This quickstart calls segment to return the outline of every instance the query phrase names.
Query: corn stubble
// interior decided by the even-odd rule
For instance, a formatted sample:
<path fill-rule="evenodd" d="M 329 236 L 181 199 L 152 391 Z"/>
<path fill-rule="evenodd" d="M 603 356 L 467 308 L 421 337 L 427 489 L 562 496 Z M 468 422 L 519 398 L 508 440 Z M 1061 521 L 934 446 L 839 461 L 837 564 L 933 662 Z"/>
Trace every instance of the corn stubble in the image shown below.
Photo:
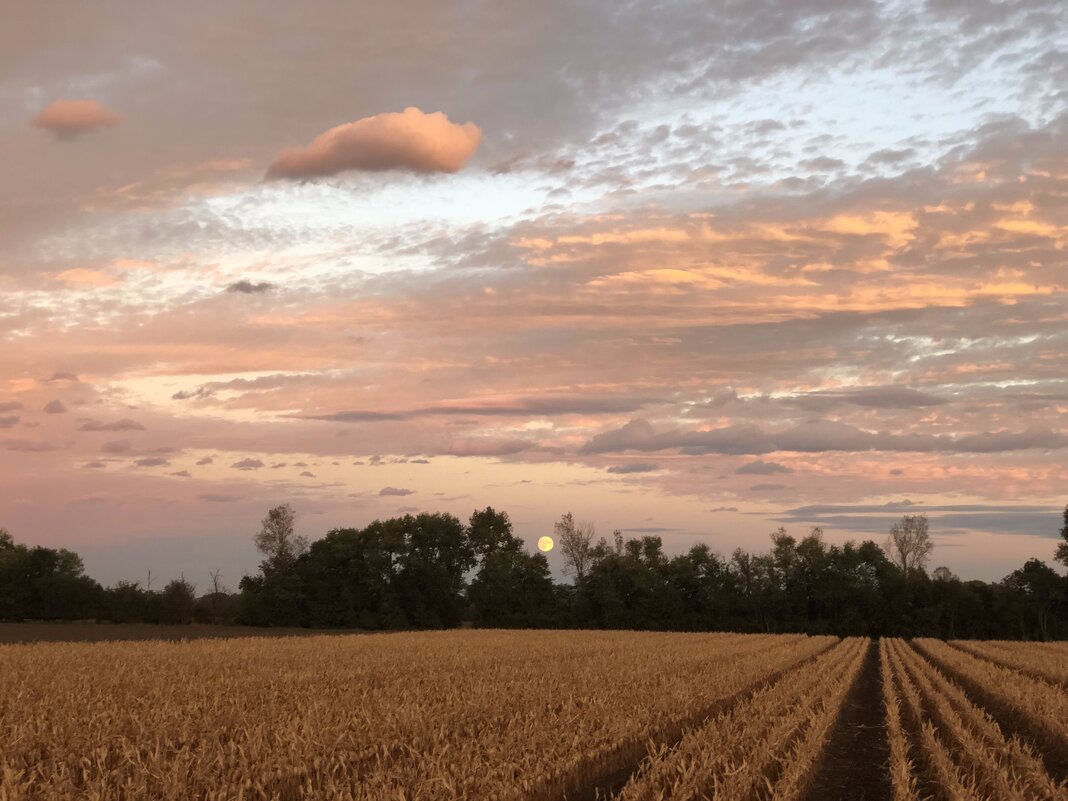
<path fill-rule="evenodd" d="M 803 799 L 846 698 L 863 665 L 869 640 L 789 635 L 457 631 L 432 633 L 154 642 L 0 646 L 0 801 L 39 799 L 198 799 L 202 801 L 289 799 L 551 801 L 589 797 L 611 785 L 615 801 L 678 799 Z M 1065 799 L 1066 789 L 1052 778 L 1034 744 L 1006 736 L 998 723 L 1007 705 L 1042 743 L 1056 739 L 1050 716 L 1062 713 L 1065 692 L 1056 681 L 1057 653 L 986 643 L 975 653 L 959 643 L 883 641 L 879 646 L 894 801 L 925 798 Z M 1023 698 L 1044 691 L 1038 705 Z M 995 712 L 976 685 L 997 702 Z"/>
<path fill-rule="evenodd" d="M 1055 725 L 1053 716 L 1062 714 L 1067 700 L 1063 688 L 972 655 L 972 648 L 926 639 L 909 643 L 897 638 L 880 642 L 880 659 L 890 752 L 890 773 L 894 801 L 988 799 L 995 801 L 1068 800 L 1068 787 L 1051 775 L 1049 766 L 1063 760 L 1066 716 Z M 1038 648 L 1029 662 L 1027 645 L 1016 648 L 1023 662 L 1039 670 L 1045 661 Z"/>

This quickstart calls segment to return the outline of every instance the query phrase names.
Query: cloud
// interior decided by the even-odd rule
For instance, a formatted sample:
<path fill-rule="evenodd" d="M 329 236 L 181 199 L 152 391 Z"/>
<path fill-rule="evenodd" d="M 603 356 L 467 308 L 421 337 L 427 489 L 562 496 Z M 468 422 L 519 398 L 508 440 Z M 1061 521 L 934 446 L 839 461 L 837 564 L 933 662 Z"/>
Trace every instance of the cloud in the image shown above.
<path fill-rule="evenodd" d="M 61 414 L 68 411 L 67 407 L 59 400 L 52 400 L 42 408 L 44 412 L 50 414 Z"/>
<path fill-rule="evenodd" d="M 659 469 L 657 465 L 653 463 L 637 462 L 623 465 L 617 465 L 609 467 L 606 472 L 613 474 L 629 474 L 655 472 Z"/>
<path fill-rule="evenodd" d="M 641 418 L 630 421 L 618 429 L 593 436 L 582 448 L 581 453 L 589 454 L 629 450 L 659 450 L 664 448 L 655 444 L 657 436 L 651 423 L 647 420 Z"/>
<path fill-rule="evenodd" d="M 58 450 L 59 446 L 44 442 L 21 439 L 6 439 L 1 442 L 7 450 L 19 452 L 44 452 Z"/>
<path fill-rule="evenodd" d="M 163 457 L 147 457 L 135 460 L 134 459 L 133 465 L 140 467 L 148 467 L 165 466 L 170 464 L 169 460 Z"/>
<path fill-rule="evenodd" d="M 946 399 L 905 387 L 889 387 L 874 387 L 852 390 L 824 391 L 812 392 L 794 396 L 790 399 L 799 405 L 814 407 L 828 406 L 843 403 L 862 407 L 880 409 L 906 409 L 938 406 L 946 403 Z"/>
<path fill-rule="evenodd" d="M 482 131 L 471 122 L 461 125 L 452 123 L 443 112 L 425 113 L 414 107 L 409 107 L 400 113 L 384 113 L 332 128 L 315 139 L 307 147 L 285 149 L 267 169 L 266 178 L 301 179 L 330 176 L 347 171 L 409 170 L 424 173 L 454 173 L 463 167 L 479 145 Z"/>
<path fill-rule="evenodd" d="M 115 441 L 109 441 L 102 444 L 100 450 L 105 453 L 118 454 L 128 452 L 132 446 L 130 442 L 125 440 L 119 440 Z"/>
<path fill-rule="evenodd" d="M 20 421 L 21 417 L 16 415 L 14 416 L 8 416 L 0 417 L 0 428 L 10 428 L 15 426 Z"/>
<path fill-rule="evenodd" d="M 101 432 L 138 431 L 145 430 L 145 427 L 140 423 L 127 418 L 124 418 L 119 420 L 110 422 L 105 422 L 90 420 L 83 422 L 79 429 L 83 431 L 92 432 Z"/>
<path fill-rule="evenodd" d="M 975 530 L 1056 538 L 1058 534 L 1061 508 L 1030 504 L 963 504 L 927 505 L 912 503 L 892 502 L 884 505 L 848 504 L 809 505 L 788 510 L 778 520 L 784 523 L 815 524 L 851 531 L 885 533 L 903 514 L 927 514 L 933 534 L 966 530 Z M 887 513 L 896 512 L 896 516 Z"/>
<path fill-rule="evenodd" d="M 78 383 L 79 381 L 78 376 L 70 372 L 60 371 L 61 372 L 56 372 L 50 377 L 46 379 L 41 379 L 41 383 L 49 384 L 50 383 Z"/>
<path fill-rule="evenodd" d="M 34 126 L 50 131 L 60 140 L 69 140 L 81 135 L 101 128 L 118 126 L 122 121 L 122 116 L 93 100 L 57 100 L 45 107 L 31 120 Z"/>
<path fill-rule="evenodd" d="M 91 461 L 82 465 L 82 469 L 103 469 L 107 467 L 106 463 L 99 461 Z"/>
<path fill-rule="evenodd" d="M 273 288 L 275 284 L 265 281 L 257 282 L 253 282 L 246 279 L 242 279 L 227 286 L 226 292 L 232 293 L 255 294 L 267 292 Z"/>
<path fill-rule="evenodd" d="M 392 487 L 393 486 L 388 486 L 381 489 L 378 493 L 379 496 L 407 496 L 415 493 L 414 491 L 409 489 Z"/>
<path fill-rule="evenodd" d="M 745 464 L 734 470 L 735 474 L 743 475 L 747 474 L 758 475 L 770 475 L 779 473 L 786 474 L 795 472 L 791 468 L 775 462 L 766 462 L 759 459 Z"/>
<path fill-rule="evenodd" d="M 213 396 L 215 394 L 214 390 L 201 387 L 195 390 L 182 390 L 174 393 L 171 397 L 172 400 L 186 400 L 194 398 L 204 398 Z"/>
<path fill-rule="evenodd" d="M 353 423 L 407 420 L 422 417 L 445 416 L 527 416 L 531 415 L 550 416 L 576 414 L 615 414 L 636 411 L 656 400 L 648 397 L 589 396 L 574 395 L 535 395 L 500 399 L 475 399 L 453 402 L 443 402 L 436 404 L 392 411 L 354 410 L 318 415 L 303 415 L 303 419 Z"/>
<path fill-rule="evenodd" d="M 60 273 L 55 276 L 55 280 L 77 287 L 100 287 L 107 286 L 117 283 L 119 279 L 112 275 L 101 271 L 82 268 L 74 268 Z"/>
<path fill-rule="evenodd" d="M 265 466 L 263 460 L 252 458 L 246 458 L 236 462 L 231 465 L 232 468 L 246 471 L 259 469 Z"/>
<path fill-rule="evenodd" d="M 806 421 L 784 430 L 768 431 L 751 424 L 737 424 L 709 430 L 690 430 L 672 429 L 657 433 L 648 420 L 636 419 L 618 429 L 593 436 L 580 450 L 584 455 L 635 450 L 649 452 L 673 449 L 691 455 L 718 453 L 728 455 L 761 454 L 779 451 L 804 453 L 884 451 L 891 452 L 964 453 L 987 453 L 1037 449 L 1059 449 L 1068 447 L 1068 433 L 1043 429 L 1028 429 L 1020 432 L 1004 431 L 966 435 L 951 435 L 868 431 L 842 422 L 826 420 Z"/>
<path fill-rule="evenodd" d="M 445 455 L 460 456 L 502 456 L 515 454 L 534 449 L 538 447 L 537 443 L 517 438 L 500 439 L 491 437 L 475 437 L 464 439 L 455 439 L 441 452 Z M 373 456 L 370 464 L 374 465 L 382 463 L 374 461 Z"/>
<path fill-rule="evenodd" d="M 0 403 L 0 413 L 19 410 L 23 408 L 23 404 L 20 402 L 8 401 L 10 402 L 6 402 Z"/>
<path fill-rule="evenodd" d="M 738 508 L 733 506 L 720 506 L 707 510 L 711 513 L 726 512 L 739 512 Z"/>
<path fill-rule="evenodd" d="M 218 493 L 204 493 L 197 496 L 200 500 L 212 503 L 232 503 L 240 500 L 240 496 Z"/>
<path fill-rule="evenodd" d="M 197 460 L 196 465 L 201 466 L 212 464 L 214 460 L 213 457 L 207 456 L 208 457 L 203 457 Z"/>
<path fill-rule="evenodd" d="M 786 485 L 775 483 L 759 483 L 748 488 L 749 490 L 755 492 L 778 492 L 787 489 Z"/>
<path fill-rule="evenodd" d="M 110 503 L 110 499 L 98 496 L 90 496 L 73 499 L 67 502 L 68 506 L 76 507 L 83 506 L 95 506 Z"/>

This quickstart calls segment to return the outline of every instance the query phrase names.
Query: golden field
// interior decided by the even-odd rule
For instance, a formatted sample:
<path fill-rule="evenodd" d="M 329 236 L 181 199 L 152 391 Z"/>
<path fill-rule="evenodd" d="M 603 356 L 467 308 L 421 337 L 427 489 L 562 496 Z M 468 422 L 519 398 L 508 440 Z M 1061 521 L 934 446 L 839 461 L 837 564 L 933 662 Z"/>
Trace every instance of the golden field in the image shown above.
<path fill-rule="evenodd" d="M 896 798 L 1068 799 L 1062 781 L 1068 746 L 1068 651 L 1057 645 L 881 641 L 781 635 L 494 631 L 469 631 L 155 642 L 47 643 L 0 646 L 0 799 L 390 799 L 531 799 L 538 801 L 591 798 L 599 791 L 625 801 L 664 799 L 809 799 L 827 747 L 865 666 L 881 672 L 881 691 L 873 700 L 886 724 L 887 764 L 872 764 Z"/>

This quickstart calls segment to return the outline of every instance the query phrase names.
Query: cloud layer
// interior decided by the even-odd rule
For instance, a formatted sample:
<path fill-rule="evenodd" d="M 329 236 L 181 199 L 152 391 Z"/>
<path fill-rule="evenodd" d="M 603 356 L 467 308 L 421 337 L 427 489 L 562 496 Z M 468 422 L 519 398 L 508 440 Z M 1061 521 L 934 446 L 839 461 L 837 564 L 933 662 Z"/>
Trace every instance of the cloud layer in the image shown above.
<path fill-rule="evenodd" d="M 882 537 L 902 498 L 939 512 L 937 560 L 961 575 L 999 578 L 1029 557 L 1050 554 L 1048 515 L 1016 508 L 1056 509 L 1068 484 L 1068 226 L 1063 203 L 1068 162 L 1068 65 L 1056 33 L 1068 27 L 1068 6 L 1055 0 L 916 3 L 802 0 L 792 3 L 587 3 L 489 4 L 479 10 L 424 0 L 402 5 L 323 1 L 312 16 L 293 4 L 190 3 L 131 7 L 121 27 L 78 5 L 58 28 L 42 4 L 20 4 L 0 28 L 0 93 L 18 112 L 0 133 L 6 164 L 0 192 L 0 524 L 25 541 L 81 548 L 104 579 L 133 578 L 166 565 L 196 576 L 207 560 L 235 577 L 258 563 L 249 535 L 270 505 L 293 502 L 305 535 L 394 515 L 404 502 L 465 516 L 486 503 L 506 510 L 532 544 L 566 510 L 599 526 L 661 531 L 670 552 L 704 541 L 717 550 L 763 549 L 776 526 L 825 525 L 828 538 Z M 124 114 L 122 127 L 60 148 L 27 120 L 54 97 L 97 97 Z M 114 119 L 96 112 L 46 129 L 69 139 Z"/>

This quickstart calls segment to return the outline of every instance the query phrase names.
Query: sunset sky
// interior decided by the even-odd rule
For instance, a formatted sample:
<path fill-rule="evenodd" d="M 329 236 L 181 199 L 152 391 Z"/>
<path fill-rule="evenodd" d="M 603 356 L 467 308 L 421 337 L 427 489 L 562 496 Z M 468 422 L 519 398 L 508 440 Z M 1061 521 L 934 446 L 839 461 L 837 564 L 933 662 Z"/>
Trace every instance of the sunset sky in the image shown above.
<path fill-rule="evenodd" d="M 821 524 L 831 542 L 884 536 L 901 513 L 928 512 L 937 545 L 932 560 L 968 578 L 999 579 L 1033 555 L 1050 561 L 1068 488 L 1068 12 L 1063 0 L 572 2 L 106 2 L 8 4 L 0 29 L 0 523 L 20 542 L 75 549 L 100 581 L 184 574 L 203 589 L 213 568 L 231 588 L 258 564 L 251 537 L 269 506 L 290 501 L 304 536 L 412 511 L 448 511 L 463 518 L 486 504 L 508 511 L 529 548 L 568 510 L 605 533 L 659 533 L 672 554 L 704 541 L 720 552 L 766 549 L 778 525 L 799 536 Z"/>

